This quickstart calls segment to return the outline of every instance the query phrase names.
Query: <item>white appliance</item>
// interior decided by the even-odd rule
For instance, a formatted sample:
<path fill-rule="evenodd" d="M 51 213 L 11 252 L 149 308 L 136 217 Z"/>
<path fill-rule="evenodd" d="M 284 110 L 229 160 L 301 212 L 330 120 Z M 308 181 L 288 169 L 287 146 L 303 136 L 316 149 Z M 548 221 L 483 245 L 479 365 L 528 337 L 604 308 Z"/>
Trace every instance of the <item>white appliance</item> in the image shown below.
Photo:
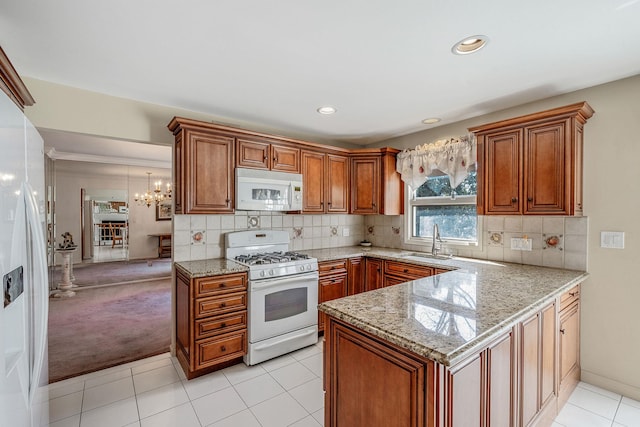
<path fill-rule="evenodd" d="M 248 365 L 253 365 L 278 356 L 316 343 L 318 339 L 318 264 L 316 259 L 304 254 L 288 251 L 289 233 L 285 231 L 269 230 L 255 230 L 229 233 L 226 236 L 226 257 L 249 267 L 248 304 L 248 351 L 243 361 Z"/>
<path fill-rule="evenodd" d="M 298 211 L 302 209 L 302 175 L 300 174 L 278 172 L 254 169 L 236 168 L 236 209 L 240 210 L 269 211 Z"/>
<path fill-rule="evenodd" d="M 0 275 L 5 300 L 0 309 L 0 426 L 30 427 L 48 425 L 49 415 L 47 384 L 48 380 L 47 333 L 48 311 L 48 289 L 46 247 L 44 237 L 45 197 L 43 141 L 37 131 L 14 103 L 0 92 L 0 145 L 2 153 L 0 157 Z"/>

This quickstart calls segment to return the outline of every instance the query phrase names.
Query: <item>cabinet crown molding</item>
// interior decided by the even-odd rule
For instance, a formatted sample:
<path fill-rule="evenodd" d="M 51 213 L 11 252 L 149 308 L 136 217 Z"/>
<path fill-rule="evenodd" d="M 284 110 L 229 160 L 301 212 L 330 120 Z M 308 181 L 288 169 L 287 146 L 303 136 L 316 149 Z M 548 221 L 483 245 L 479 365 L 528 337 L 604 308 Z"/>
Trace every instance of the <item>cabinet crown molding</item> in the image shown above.
<path fill-rule="evenodd" d="M 29 91 L 10 61 L 4 50 L 0 46 L 0 87 L 10 98 L 17 106 L 23 110 L 25 106 L 32 106 L 35 102 Z"/>
<path fill-rule="evenodd" d="M 574 117 L 583 124 L 594 114 L 594 109 L 585 101 L 544 111 L 508 119 L 490 123 L 479 126 L 468 128 L 468 132 L 479 133 L 488 131 L 499 128 L 507 128 L 513 126 L 518 126 L 524 123 L 552 118 L 557 119 L 565 117 Z"/>

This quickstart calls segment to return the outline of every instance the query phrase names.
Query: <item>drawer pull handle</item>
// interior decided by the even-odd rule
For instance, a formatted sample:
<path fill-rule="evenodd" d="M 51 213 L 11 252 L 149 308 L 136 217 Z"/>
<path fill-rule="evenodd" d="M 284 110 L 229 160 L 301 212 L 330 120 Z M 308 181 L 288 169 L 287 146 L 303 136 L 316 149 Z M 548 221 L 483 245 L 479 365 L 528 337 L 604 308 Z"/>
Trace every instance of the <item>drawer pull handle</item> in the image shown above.
<path fill-rule="evenodd" d="M 409 270 L 405 268 L 403 271 L 404 273 L 408 273 L 409 271 Z"/>
<path fill-rule="evenodd" d="M 578 293 L 579 292 L 569 292 L 569 295 L 572 297 L 576 296 Z"/>
<path fill-rule="evenodd" d="M 565 329 L 560 329 L 560 333 L 564 335 L 565 333 Z"/>
<path fill-rule="evenodd" d="M 331 269 L 332 270 L 336 269 L 336 266 L 331 266 L 330 270 Z"/>
<path fill-rule="evenodd" d="M 226 307 L 226 302 L 225 304 L 224 302 L 220 304 L 221 309 L 222 308 Z"/>
<path fill-rule="evenodd" d="M 224 352 L 226 351 L 226 347 L 225 346 L 221 346 L 220 349 L 223 353 Z"/>
<path fill-rule="evenodd" d="M 223 281 L 219 286 L 222 288 L 224 288 L 226 285 Z"/>
<path fill-rule="evenodd" d="M 220 328 L 225 328 L 226 326 L 226 322 L 225 324 L 224 322 L 220 324 Z"/>

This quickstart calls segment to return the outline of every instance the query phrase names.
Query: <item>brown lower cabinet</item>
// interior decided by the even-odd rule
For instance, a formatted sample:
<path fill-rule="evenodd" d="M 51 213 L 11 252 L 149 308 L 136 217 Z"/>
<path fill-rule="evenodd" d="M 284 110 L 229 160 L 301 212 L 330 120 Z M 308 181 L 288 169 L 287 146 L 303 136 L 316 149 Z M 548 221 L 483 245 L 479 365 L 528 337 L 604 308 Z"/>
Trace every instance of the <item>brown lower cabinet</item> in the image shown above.
<path fill-rule="evenodd" d="M 196 377 L 241 361 L 247 350 L 247 273 L 239 273 L 199 278 L 190 278 L 179 269 L 176 269 L 176 355 L 188 379 Z"/>
<path fill-rule="evenodd" d="M 559 311 L 560 298 L 519 323 L 456 366 L 445 366 L 435 361 L 417 355 L 333 317 L 327 315 L 324 353 L 325 427 L 366 425 L 379 426 L 476 427 L 513 427 L 550 426 L 564 402 L 558 399 L 558 383 L 565 394 L 570 394 L 577 382 L 572 380 L 579 371 L 576 367 L 580 336 L 576 334 L 576 302 Z M 560 345 L 556 345 L 559 335 Z"/>
<path fill-rule="evenodd" d="M 347 264 L 347 259 L 340 259 L 336 260 L 318 262 L 319 277 L 318 284 L 318 299 L 319 303 L 347 296 L 347 279 L 348 275 Z M 324 321 L 325 317 L 322 312 L 318 312 L 318 331 L 324 331 Z"/>

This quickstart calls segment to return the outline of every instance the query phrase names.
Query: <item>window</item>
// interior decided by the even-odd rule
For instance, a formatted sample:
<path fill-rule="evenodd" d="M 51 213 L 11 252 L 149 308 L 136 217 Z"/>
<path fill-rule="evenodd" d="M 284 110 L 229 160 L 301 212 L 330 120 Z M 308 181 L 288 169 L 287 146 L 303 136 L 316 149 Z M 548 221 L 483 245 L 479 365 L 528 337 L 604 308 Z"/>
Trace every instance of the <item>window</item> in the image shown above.
<path fill-rule="evenodd" d="M 441 238 L 446 244 L 461 245 L 478 245 L 479 228 L 478 217 L 476 211 L 476 196 L 477 190 L 476 171 L 470 173 L 467 177 L 459 186 L 452 190 L 448 175 L 431 177 L 414 192 L 409 185 L 406 193 L 407 197 L 406 222 L 406 243 L 427 244 L 432 243 L 434 223 L 438 225 Z"/>

